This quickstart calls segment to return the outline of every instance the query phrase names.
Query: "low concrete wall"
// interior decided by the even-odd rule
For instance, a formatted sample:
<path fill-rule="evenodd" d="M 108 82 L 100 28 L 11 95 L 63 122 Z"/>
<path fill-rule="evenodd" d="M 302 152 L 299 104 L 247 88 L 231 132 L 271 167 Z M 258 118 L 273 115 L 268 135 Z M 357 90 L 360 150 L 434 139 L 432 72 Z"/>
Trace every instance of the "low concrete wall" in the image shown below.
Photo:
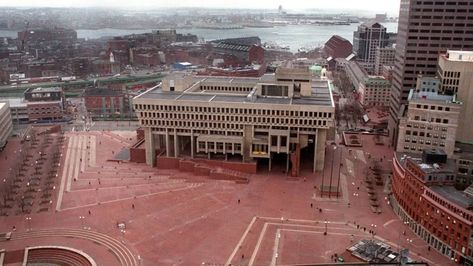
<path fill-rule="evenodd" d="M 194 174 L 200 176 L 210 176 L 211 169 L 209 167 L 202 165 L 196 164 L 194 167 Z"/>
<path fill-rule="evenodd" d="M 210 166 L 219 167 L 223 168 L 237 171 L 252 174 L 256 174 L 257 172 L 257 166 L 256 162 L 248 163 L 244 163 L 227 161 L 213 160 L 197 159 L 193 159 L 193 161 L 202 163 Z"/>
<path fill-rule="evenodd" d="M 184 160 L 180 160 L 179 163 L 179 169 L 180 171 L 189 172 L 194 172 L 195 166 L 196 163 L 191 161 Z"/>
<path fill-rule="evenodd" d="M 157 168 L 162 169 L 179 169 L 179 163 L 180 159 L 179 158 L 165 157 L 157 157 L 156 160 L 156 164 Z"/>
<path fill-rule="evenodd" d="M 146 153 L 144 148 L 130 148 L 130 160 L 131 162 L 142 163 L 146 163 Z"/>

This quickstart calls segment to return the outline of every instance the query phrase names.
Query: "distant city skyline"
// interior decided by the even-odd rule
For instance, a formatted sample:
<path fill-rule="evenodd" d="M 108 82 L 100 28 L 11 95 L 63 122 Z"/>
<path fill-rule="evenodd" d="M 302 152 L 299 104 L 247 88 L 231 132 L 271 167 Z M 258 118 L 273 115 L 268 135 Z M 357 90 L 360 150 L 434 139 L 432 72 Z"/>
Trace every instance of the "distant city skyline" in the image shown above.
<path fill-rule="evenodd" d="M 277 9 L 280 4 L 285 9 L 291 10 L 310 9 L 329 9 L 366 11 L 387 13 L 391 16 L 397 16 L 399 9 L 399 0 L 387 0 L 383 1 L 373 0 L 361 0 L 357 1 L 347 0 L 324 1 L 320 0 L 282 0 L 278 1 L 266 0 L 255 1 L 249 0 L 231 1 L 211 0 L 202 1 L 188 0 L 171 1 L 153 0 L 140 0 L 136 1 L 116 0 L 70 0 L 66 1 L 60 0 L 47 0 L 43 1 L 27 0 L 18 1 L 0 0 L 0 6 L 9 7 L 96 7 L 129 8 L 137 9 L 146 8 L 160 8 L 165 7 L 174 8 L 190 7 L 213 8 L 233 8 L 266 9 Z"/>

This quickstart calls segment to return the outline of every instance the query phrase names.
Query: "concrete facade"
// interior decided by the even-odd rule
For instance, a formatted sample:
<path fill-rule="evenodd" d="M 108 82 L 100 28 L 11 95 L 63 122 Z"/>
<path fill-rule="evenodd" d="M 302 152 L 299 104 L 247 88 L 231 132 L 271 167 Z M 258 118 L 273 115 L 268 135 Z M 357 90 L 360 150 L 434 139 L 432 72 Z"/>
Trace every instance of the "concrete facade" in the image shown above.
<path fill-rule="evenodd" d="M 10 112 L 10 110 L 8 102 L 0 102 L 0 148 L 4 149 L 3 148 L 12 131 L 12 120 Z"/>
<path fill-rule="evenodd" d="M 443 93 L 450 94 L 456 94 L 459 100 L 463 102 L 463 104 L 460 116 L 464 120 L 459 125 L 457 133 L 457 141 L 464 142 L 473 142 L 473 52 L 461 51 L 448 51 L 447 53 L 440 56 L 438 66 L 438 76 L 440 77 L 441 83 L 440 89 Z"/>
<path fill-rule="evenodd" d="M 456 101 L 455 97 L 446 95 L 438 95 L 438 89 L 440 82 L 437 78 L 424 77 L 420 76 L 417 85 L 416 90 L 412 90 L 409 96 L 409 103 L 407 113 L 401 118 L 399 128 L 399 138 L 397 142 L 396 151 L 401 152 L 421 153 L 424 149 L 433 148 L 440 148 L 444 150 L 448 156 L 452 156 L 455 148 L 455 138 L 459 124 L 459 116 L 462 106 L 461 102 Z"/>
<path fill-rule="evenodd" d="M 395 48 L 393 47 L 377 47 L 376 50 L 375 59 L 375 63 L 374 74 L 377 75 L 382 75 L 383 71 L 383 66 L 392 66 L 394 65 L 395 53 Z"/>
<path fill-rule="evenodd" d="M 346 62 L 344 69 L 355 90 L 357 91 L 360 97 L 359 100 L 361 104 L 368 107 L 377 106 L 388 106 L 390 96 L 391 84 L 389 80 L 382 76 L 377 76 L 369 75 L 356 61 Z"/>
<path fill-rule="evenodd" d="M 360 96 L 360 103 L 364 106 L 370 107 L 377 106 L 385 106 L 383 107 L 389 106 L 390 93 L 391 87 L 391 83 L 382 76 L 367 76 L 359 85 L 358 91 Z"/>
<path fill-rule="evenodd" d="M 142 126 L 145 130 L 146 160 L 149 165 L 155 165 L 156 150 L 168 157 L 209 158 L 233 159 L 249 162 L 260 160 L 266 161 L 270 170 L 274 156 L 285 155 L 287 172 L 298 174 L 301 154 L 306 154 L 313 159 L 311 170 L 318 171 L 323 169 L 325 144 L 327 133 L 334 125 L 334 106 L 328 80 L 314 80 L 307 69 L 297 69 L 279 68 L 275 74 L 266 74 L 259 78 L 213 77 L 204 77 L 178 73 L 172 74 L 164 79 L 161 88 L 154 88 L 134 98 L 133 102 L 135 110 Z"/>
<path fill-rule="evenodd" d="M 428 76 L 436 75 L 438 55 L 450 49 L 459 50 L 473 50 L 473 15 L 473 6 L 471 0 L 422 1 L 401 0 L 400 6 L 399 21 L 393 77 L 393 87 L 391 94 L 389 125 L 389 132 L 393 145 L 396 140 L 398 123 L 402 114 L 401 106 L 407 104 L 409 92 L 415 87 L 417 75 L 422 74 Z"/>

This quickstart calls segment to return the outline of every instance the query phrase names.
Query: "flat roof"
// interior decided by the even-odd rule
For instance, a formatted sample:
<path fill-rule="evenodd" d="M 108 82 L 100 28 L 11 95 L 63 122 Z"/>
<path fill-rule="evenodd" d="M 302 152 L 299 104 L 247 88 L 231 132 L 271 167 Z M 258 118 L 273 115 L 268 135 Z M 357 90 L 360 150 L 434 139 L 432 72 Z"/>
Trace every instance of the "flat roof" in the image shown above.
<path fill-rule="evenodd" d="M 123 94 L 122 92 L 111 89 L 105 88 L 89 88 L 85 90 L 84 95 L 85 96 L 119 96 Z"/>
<path fill-rule="evenodd" d="M 202 94 L 180 94 L 182 95 L 178 97 L 177 100 L 190 101 L 204 101 L 208 102 L 212 100 L 212 98 L 216 95 Z"/>
<path fill-rule="evenodd" d="M 10 108 L 26 107 L 27 104 L 26 103 L 23 98 L 0 98 L 0 102 L 9 102 Z"/>
<path fill-rule="evenodd" d="M 62 88 L 60 87 L 36 87 L 38 88 L 34 88 L 30 90 L 28 91 L 30 92 L 61 92 L 62 90 Z"/>
<path fill-rule="evenodd" d="M 400 162 L 404 167 L 408 159 L 409 160 L 413 163 L 417 164 L 421 170 L 425 173 L 443 173 L 454 172 L 456 168 L 455 160 L 451 159 L 447 159 L 447 162 L 442 164 L 428 164 L 422 161 L 422 154 L 412 153 L 400 152 L 396 152 L 396 157 L 399 163 Z"/>
<path fill-rule="evenodd" d="M 245 102 L 249 104 L 260 104 L 258 103 L 267 104 L 301 105 L 333 106 L 330 98 L 330 94 L 327 88 L 321 88 L 322 91 L 318 91 L 309 97 L 294 98 L 282 97 L 273 97 L 257 96 L 254 102 L 247 99 L 247 94 L 237 95 L 225 94 L 221 92 L 215 92 L 209 91 L 204 94 L 196 93 L 187 93 L 163 91 L 159 88 L 156 88 L 136 97 L 135 99 L 150 99 L 182 101 L 193 101 L 216 102 L 241 103 Z"/>
<path fill-rule="evenodd" d="M 213 99 L 212 101 L 219 102 L 245 102 L 246 98 L 246 94 L 245 96 L 238 96 L 220 95 L 216 95 Z"/>
<path fill-rule="evenodd" d="M 424 92 L 426 91 L 417 92 L 413 91 L 410 95 L 410 100 L 424 100 L 435 101 L 445 103 L 454 103 L 454 97 L 455 96 L 438 94 L 437 92 Z"/>
<path fill-rule="evenodd" d="M 448 50 L 446 54 L 444 55 L 443 55 L 447 60 L 452 61 L 472 62 L 473 62 L 473 51 L 468 51 L 452 50 Z"/>
<path fill-rule="evenodd" d="M 455 187 L 451 186 L 431 186 L 429 188 L 441 196 L 445 198 L 449 201 L 454 203 L 466 209 L 472 208 L 473 204 L 473 198 L 472 198 L 468 196 L 462 191 L 455 189 Z"/>

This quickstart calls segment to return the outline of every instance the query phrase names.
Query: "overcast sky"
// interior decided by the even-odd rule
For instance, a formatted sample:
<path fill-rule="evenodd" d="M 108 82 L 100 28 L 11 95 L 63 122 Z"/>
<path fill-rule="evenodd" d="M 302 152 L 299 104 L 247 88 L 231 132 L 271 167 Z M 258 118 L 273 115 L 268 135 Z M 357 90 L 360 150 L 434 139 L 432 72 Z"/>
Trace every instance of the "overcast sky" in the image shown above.
<path fill-rule="evenodd" d="M 399 4 L 400 0 L 278 0 L 198 0 L 132 0 L 134 1 L 126 0 L 20 0 L 16 1 L 8 0 L 0 0 L 0 6 L 16 6 L 55 7 L 91 7 L 95 6 L 104 7 L 163 7 L 187 7 L 246 8 L 259 8 L 276 9 L 280 3 L 286 9 L 302 9 L 306 8 L 327 9 L 349 9 L 373 11 L 380 12 L 386 12 L 390 14 L 397 14 L 399 9 Z"/>

